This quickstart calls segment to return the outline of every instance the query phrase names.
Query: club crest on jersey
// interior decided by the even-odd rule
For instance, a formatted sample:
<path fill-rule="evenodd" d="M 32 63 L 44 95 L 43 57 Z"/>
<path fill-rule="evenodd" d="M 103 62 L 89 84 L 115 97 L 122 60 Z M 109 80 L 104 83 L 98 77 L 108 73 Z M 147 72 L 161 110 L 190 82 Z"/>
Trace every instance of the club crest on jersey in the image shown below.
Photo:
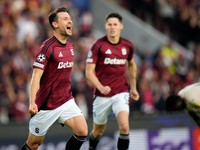
<path fill-rule="evenodd" d="M 38 62 L 44 62 L 46 58 L 44 54 L 39 54 L 37 58 Z"/>
<path fill-rule="evenodd" d="M 72 56 L 73 54 L 74 56 L 74 51 L 72 47 L 70 50 Z"/>
<path fill-rule="evenodd" d="M 126 48 L 123 48 L 121 49 L 122 55 L 126 55 L 127 53 L 127 52 Z"/>

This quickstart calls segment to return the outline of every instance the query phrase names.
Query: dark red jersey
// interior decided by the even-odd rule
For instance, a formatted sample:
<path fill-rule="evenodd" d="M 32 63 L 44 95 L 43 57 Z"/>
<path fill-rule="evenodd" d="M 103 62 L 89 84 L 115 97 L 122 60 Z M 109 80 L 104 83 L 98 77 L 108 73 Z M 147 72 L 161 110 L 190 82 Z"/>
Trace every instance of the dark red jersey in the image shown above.
<path fill-rule="evenodd" d="M 123 38 L 121 38 L 119 43 L 117 44 L 112 44 L 108 41 L 106 36 L 105 36 L 96 41 L 89 52 L 88 51 L 88 56 L 86 62 L 96 64 L 95 72 L 97 77 L 102 84 L 102 85 L 107 86 L 105 85 L 110 86 L 111 90 L 111 92 L 107 95 L 105 95 L 101 94 L 97 89 L 94 95 L 106 97 L 112 96 L 118 93 L 122 92 L 126 92 L 129 90 L 128 87 L 128 83 L 126 75 L 126 63 L 127 59 L 129 61 L 133 58 L 134 48 L 133 44 L 129 41 Z"/>
<path fill-rule="evenodd" d="M 39 109 L 45 110 L 54 109 L 65 103 L 67 101 L 72 98 L 71 87 L 71 70 L 73 65 L 74 57 L 74 50 L 73 45 L 68 40 L 66 44 L 64 44 L 60 43 L 55 37 L 52 37 L 43 42 L 38 52 L 34 64 L 33 62 L 33 67 L 36 68 L 42 69 L 44 71 L 40 82 L 40 88 L 37 93 L 35 102 L 38 106 Z"/>

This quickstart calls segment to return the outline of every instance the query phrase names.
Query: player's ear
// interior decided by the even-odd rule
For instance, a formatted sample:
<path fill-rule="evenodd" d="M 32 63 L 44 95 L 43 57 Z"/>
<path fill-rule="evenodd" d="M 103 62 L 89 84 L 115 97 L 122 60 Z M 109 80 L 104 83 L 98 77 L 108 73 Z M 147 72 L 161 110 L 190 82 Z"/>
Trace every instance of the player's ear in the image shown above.
<path fill-rule="evenodd" d="M 107 23 L 105 23 L 104 27 L 107 31 L 108 26 Z"/>
<path fill-rule="evenodd" d="M 121 26 L 121 31 L 124 27 L 124 26 L 121 22 L 120 28 Z"/>
<path fill-rule="evenodd" d="M 55 21 L 53 21 L 52 24 L 55 29 L 58 28 L 58 23 Z"/>

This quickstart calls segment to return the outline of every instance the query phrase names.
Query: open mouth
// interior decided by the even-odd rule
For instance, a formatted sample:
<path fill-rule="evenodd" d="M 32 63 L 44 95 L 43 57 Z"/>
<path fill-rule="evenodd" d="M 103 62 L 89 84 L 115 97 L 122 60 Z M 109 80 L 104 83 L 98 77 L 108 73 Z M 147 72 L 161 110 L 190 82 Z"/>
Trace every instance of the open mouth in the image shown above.
<path fill-rule="evenodd" d="M 71 31 L 72 28 L 70 27 L 66 27 L 68 28 L 66 29 Z"/>

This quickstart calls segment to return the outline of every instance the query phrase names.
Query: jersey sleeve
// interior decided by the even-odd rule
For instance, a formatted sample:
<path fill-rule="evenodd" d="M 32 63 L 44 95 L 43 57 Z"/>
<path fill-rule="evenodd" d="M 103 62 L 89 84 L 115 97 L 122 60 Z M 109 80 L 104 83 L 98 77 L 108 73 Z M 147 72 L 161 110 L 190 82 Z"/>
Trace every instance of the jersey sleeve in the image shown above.
<path fill-rule="evenodd" d="M 49 58 L 50 58 L 51 52 L 45 45 L 44 42 L 39 49 L 36 55 L 35 60 L 32 67 L 34 68 L 38 68 L 44 70 Z"/>
<path fill-rule="evenodd" d="M 133 44 L 130 42 L 130 44 L 129 48 L 130 52 L 127 59 L 128 59 L 129 62 L 133 57 L 134 52 L 135 48 Z"/>
<path fill-rule="evenodd" d="M 87 56 L 86 63 L 91 63 L 96 64 L 98 57 L 99 49 L 100 47 L 98 43 L 96 42 L 92 47 L 90 51 L 89 51 Z"/>

